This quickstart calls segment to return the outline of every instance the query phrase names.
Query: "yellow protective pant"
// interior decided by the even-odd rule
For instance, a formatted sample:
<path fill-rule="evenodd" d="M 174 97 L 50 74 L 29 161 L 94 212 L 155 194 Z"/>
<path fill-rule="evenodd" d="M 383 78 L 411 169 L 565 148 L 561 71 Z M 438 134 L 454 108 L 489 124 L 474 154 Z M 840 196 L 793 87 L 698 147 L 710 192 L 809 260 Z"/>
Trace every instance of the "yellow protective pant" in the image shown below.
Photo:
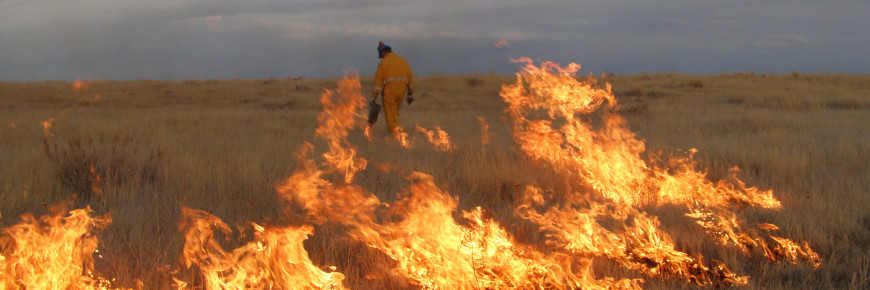
<path fill-rule="evenodd" d="M 406 95 L 406 84 L 403 82 L 396 82 L 391 84 L 387 84 L 384 89 L 382 96 L 382 102 L 388 131 L 393 137 L 397 136 L 398 118 L 399 116 L 398 111 Z"/>

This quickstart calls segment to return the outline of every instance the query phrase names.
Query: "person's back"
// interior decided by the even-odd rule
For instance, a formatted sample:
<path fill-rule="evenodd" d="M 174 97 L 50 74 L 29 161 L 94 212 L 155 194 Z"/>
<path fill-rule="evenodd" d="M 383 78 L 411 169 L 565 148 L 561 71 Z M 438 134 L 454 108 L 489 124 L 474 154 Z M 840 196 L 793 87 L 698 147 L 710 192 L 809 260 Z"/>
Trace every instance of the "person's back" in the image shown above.
<path fill-rule="evenodd" d="M 381 42 L 378 47 L 379 55 L 382 59 L 378 66 L 374 81 L 372 95 L 375 99 L 379 94 L 383 95 L 382 100 L 388 131 L 391 135 L 396 136 L 398 124 L 398 111 L 407 93 L 409 104 L 412 100 L 413 88 L 413 78 L 411 69 L 406 60 L 402 57 L 392 53 L 391 48 Z"/>
<path fill-rule="evenodd" d="M 393 82 L 403 82 L 409 86 L 412 82 L 412 74 L 411 69 L 406 60 L 406 59 L 394 53 L 390 52 L 384 56 L 379 65 L 379 67 L 375 76 L 375 82 L 374 84 L 377 88 L 379 84 L 385 86 Z"/>

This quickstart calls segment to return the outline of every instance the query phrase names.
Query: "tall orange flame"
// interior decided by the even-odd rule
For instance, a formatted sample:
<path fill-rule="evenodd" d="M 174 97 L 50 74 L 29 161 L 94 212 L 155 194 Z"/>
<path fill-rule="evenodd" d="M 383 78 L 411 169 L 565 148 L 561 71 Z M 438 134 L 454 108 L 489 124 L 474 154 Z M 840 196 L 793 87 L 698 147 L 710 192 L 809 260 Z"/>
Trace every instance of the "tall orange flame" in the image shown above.
<path fill-rule="evenodd" d="M 186 266 L 201 271 L 205 288 L 343 288 L 344 275 L 332 267 L 316 267 L 302 244 L 319 225 L 338 224 L 351 239 L 391 258 L 391 272 L 421 288 L 474 289 L 554 288 L 638 289 L 645 278 L 675 278 L 703 285 L 747 285 L 749 277 L 732 272 L 723 262 L 681 249 L 661 226 L 661 220 L 643 209 L 666 205 L 685 208 L 685 214 L 718 245 L 737 248 L 747 254 L 759 252 L 772 261 L 795 263 L 806 261 L 819 268 L 822 259 L 805 243 L 771 235 L 779 228 L 769 223 L 750 223 L 739 216 L 734 208 L 751 206 L 778 211 L 782 206 L 771 191 L 750 187 L 738 179 L 736 166 L 728 179 L 714 182 L 696 168 L 692 148 L 687 156 L 666 158 L 645 152 L 645 144 L 629 130 L 608 84 L 598 85 L 594 79 L 582 81 L 573 76 L 581 67 L 573 63 L 564 68 L 547 61 L 537 68 L 528 57 L 517 61 L 525 64 L 515 84 L 504 85 L 500 96 L 506 99 L 513 137 L 526 155 L 568 175 L 569 187 L 557 197 L 544 198 L 545 188 L 527 184 L 513 213 L 536 226 L 544 235 L 546 245 L 524 245 L 480 206 L 460 211 L 458 198 L 436 186 L 433 176 L 416 171 L 407 175 L 408 186 L 399 190 L 396 202 L 384 203 L 371 191 L 354 183 L 355 177 L 368 167 L 368 162 L 347 139 L 355 128 L 364 128 L 367 139 L 373 141 L 360 113 L 365 102 L 357 75 L 349 72 L 336 90 L 327 90 L 320 96 L 323 107 L 314 137 L 325 142 L 328 150 L 316 157 L 309 157 L 314 145 L 306 141 L 297 154 L 298 167 L 275 187 L 278 197 L 306 211 L 300 226 L 265 226 L 250 222 L 255 234 L 250 242 L 228 251 L 215 240 L 215 233 L 228 235 L 233 232 L 219 217 L 183 206 L 179 229 L 184 235 L 183 260 Z M 5 229 L 0 245 L 0 288 L 106 288 L 111 283 L 92 274 L 98 239 L 92 234 L 110 223 L 110 217 L 91 218 L 89 209 L 72 210 L 67 217 L 62 209 L 53 208 L 53 215 L 36 218 L 26 214 L 21 224 Z M 604 259 L 643 278 L 594 277 L 594 261 Z M 455 150 L 446 132 L 436 125 L 432 131 L 416 126 L 439 151 Z M 482 145 L 490 142 L 493 136 L 486 121 L 480 117 Z M 407 133 L 396 136 L 402 147 L 411 148 Z M 42 122 L 46 139 L 54 135 L 49 131 L 53 118 Z M 393 171 L 391 163 L 375 163 L 384 172 Z M 173 277 L 179 288 L 189 287 L 189 282 Z M 100 193 L 98 181 L 92 190 Z M 90 173 L 100 178 L 92 166 Z"/>
<path fill-rule="evenodd" d="M 52 214 L 37 218 L 30 214 L 22 215 L 22 223 L 3 229 L 3 236 L 0 241 L 0 288 L 5 289 L 27 288 L 44 289 L 72 288 L 79 289 L 107 288 L 112 284 L 108 280 L 97 277 L 93 272 L 93 255 L 97 252 L 98 242 L 94 232 L 104 229 L 111 221 L 110 216 L 92 217 L 90 208 L 72 210 L 66 216 L 65 203 L 51 208 Z"/>
<path fill-rule="evenodd" d="M 670 238 L 658 228 L 658 220 L 639 210 L 640 206 L 670 204 L 684 205 L 688 210 L 687 216 L 697 219 L 699 224 L 724 244 L 733 244 L 745 249 L 760 248 L 770 260 L 796 261 L 800 256 L 818 267 L 819 257 L 808 247 L 794 247 L 794 243 L 782 238 L 761 236 L 762 231 L 745 231 L 737 220 L 723 218 L 734 214 L 731 208 L 736 205 L 746 205 L 772 209 L 782 208 L 771 192 L 748 187 L 733 174 L 731 180 L 714 183 L 707 180 L 705 174 L 695 171 L 691 156 L 663 161 L 652 158 L 650 165 L 641 156 L 646 146 L 627 128 L 625 119 L 618 114 L 618 104 L 607 83 L 603 88 L 593 80 L 581 81 L 573 77 L 580 65 L 572 64 L 564 68 L 552 62 L 544 62 L 537 68 L 528 57 L 517 60 L 525 65 L 515 84 L 503 86 L 501 95 L 509 105 L 507 112 L 513 122 L 512 133 L 524 152 L 532 158 L 545 161 L 554 167 L 579 178 L 581 185 L 591 186 L 596 194 L 589 196 L 578 192 L 568 194 L 569 206 L 562 208 L 553 207 L 540 214 L 528 201 L 517 209 L 518 215 L 536 223 L 553 238 L 552 242 L 578 254 L 605 256 L 620 262 L 627 267 L 641 270 L 648 274 L 681 277 L 703 284 L 712 282 L 737 285 L 746 284 L 746 278 L 733 274 L 722 264 L 710 270 L 697 259 L 676 250 Z M 621 226 L 621 233 L 612 232 L 599 225 L 601 218 L 615 219 Z M 768 247 L 764 240 L 775 240 L 779 246 Z M 625 224 L 628 217 L 633 221 L 632 227 Z M 541 202 L 540 196 L 527 198 Z M 582 205 L 591 206 L 583 210 Z"/>
<path fill-rule="evenodd" d="M 205 212 L 183 208 L 185 219 L 179 226 L 186 234 L 184 254 L 188 267 L 195 265 L 202 269 L 209 289 L 230 288 L 282 288 L 293 287 L 342 288 L 343 274 L 336 272 L 326 272 L 313 265 L 301 244 L 314 230 L 309 225 L 298 228 L 265 227 L 251 223 L 256 232 L 254 241 L 227 253 L 213 240 L 212 231 L 230 232 L 229 228 L 220 219 Z M 336 173 L 342 175 L 344 183 L 334 186 L 340 188 L 353 188 L 350 184 L 356 174 L 367 167 L 367 160 L 358 157 L 355 148 L 345 139 L 353 128 L 363 127 L 358 111 L 364 106 L 364 98 L 361 93 L 359 80 L 355 73 L 350 73 L 340 81 L 338 90 L 325 90 L 320 99 L 324 109 L 317 118 L 319 125 L 314 136 L 326 140 L 329 150 L 321 155 L 325 161 L 323 166 L 316 165 L 314 160 L 306 159 L 306 154 L 314 146 L 306 142 L 299 154 L 299 166 L 296 173 L 277 187 L 278 194 L 293 192 L 314 202 L 341 202 L 341 206 L 357 206 L 349 201 L 330 198 L 314 199 L 322 192 L 333 192 L 322 189 L 334 187 L 331 183 L 320 178 L 324 173 Z M 317 208 L 322 204 L 304 204 L 303 208 Z M 179 281 L 178 285 L 185 285 L 184 281 Z"/>
<path fill-rule="evenodd" d="M 579 69 L 579 65 L 573 64 L 564 69 L 551 62 L 544 62 L 541 68 L 533 67 L 531 59 L 523 58 L 518 61 L 527 62 L 515 85 L 504 85 L 501 95 L 509 104 L 507 111 L 513 122 L 513 136 L 525 153 L 531 157 L 549 162 L 557 168 L 577 175 L 601 193 L 606 198 L 629 205 L 641 205 L 649 202 L 650 197 L 643 194 L 651 192 L 646 181 L 651 173 L 639 154 L 644 151 L 644 144 L 634 138 L 634 134 L 625 127 L 625 120 L 612 111 L 618 106 L 609 88 L 595 88 L 595 81 L 579 82 L 571 75 Z M 584 115 L 594 112 L 603 105 L 607 107 L 601 112 L 602 128 L 597 130 L 579 118 Z M 549 119 L 530 120 L 525 116 L 539 110 L 544 111 Z"/>
<path fill-rule="evenodd" d="M 349 131 L 357 127 L 363 127 L 358 111 L 365 105 L 365 99 L 362 95 L 359 79 L 355 72 L 348 72 L 348 75 L 339 82 L 338 95 L 339 100 L 333 101 L 332 97 L 336 94 L 331 90 L 326 90 L 320 98 L 324 109 L 317 118 L 319 126 L 316 130 L 316 137 L 327 140 L 329 151 L 323 154 L 324 159 L 333 165 L 336 170 L 343 173 L 345 182 L 350 183 L 356 173 L 366 168 L 367 160 L 357 157 L 356 149 L 346 141 Z"/>
<path fill-rule="evenodd" d="M 402 193 L 403 197 L 391 204 L 383 204 L 375 195 L 360 187 L 349 182 L 335 183 L 329 181 L 326 174 L 342 167 L 342 163 L 326 162 L 321 165 L 306 156 L 313 145 L 307 143 L 297 155 L 299 161 L 296 172 L 276 187 L 279 197 L 298 205 L 307 212 L 307 222 L 316 224 L 335 223 L 349 227 L 349 236 L 395 259 L 394 273 L 404 277 L 425 288 L 503 288 L 544 286 L 552 288 L 600 286 L 608 287 L 636 288 L 640 280 L 606 278 L 602 280 L 594 279 L 588 271 L 577 275 L 569 270 L 573 259 L 560 259 L 540 253 L 531 247 L 519 245 L 494 221 L 483 217 L 482 208 L 462 213 L 469 226 L 463 226 L 452 218 L 458 204 L 456 199 L 435 186 L 431 176 L 421 173 L 412 173 L 409 179 L 412 185 Z M 341 119 L 350 118 L 353 110 L 338 110 L 334 107 L 324 105 L 324 109 L 332 112 L 321 115 Z M 343 139 L 347 134 L 332 134 L 326 131 L 339 129 L 322 126 L 323 130 L 319 135 L 336 136 L 335 144 L 348 145 Z M 355 95 L 355 92 L 347 91 L 343 93 Z M 328 155 L 323 155 L 324 159 L 330 160 Z"/>

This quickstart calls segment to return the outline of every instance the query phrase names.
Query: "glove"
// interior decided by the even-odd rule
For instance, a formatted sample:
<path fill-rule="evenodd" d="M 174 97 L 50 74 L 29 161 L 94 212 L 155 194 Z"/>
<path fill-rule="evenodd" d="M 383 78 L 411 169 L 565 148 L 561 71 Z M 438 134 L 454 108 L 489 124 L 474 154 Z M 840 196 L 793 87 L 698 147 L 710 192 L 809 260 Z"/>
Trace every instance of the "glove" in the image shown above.
<path fill-rule="evenodd" d="M 409 105 L 414 101 L 413 94 L 408 94 L 406 98 L 406 100 Z"/>

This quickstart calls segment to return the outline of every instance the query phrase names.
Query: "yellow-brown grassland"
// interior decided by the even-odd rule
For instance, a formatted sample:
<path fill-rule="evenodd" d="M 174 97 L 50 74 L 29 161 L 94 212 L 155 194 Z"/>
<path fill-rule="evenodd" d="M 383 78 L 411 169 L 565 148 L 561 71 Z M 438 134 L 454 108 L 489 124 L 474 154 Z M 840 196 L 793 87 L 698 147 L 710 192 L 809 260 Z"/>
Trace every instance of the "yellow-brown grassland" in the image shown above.
<path fill-rule="evenodd" d="M 251 221 L 261 225 L 314 226 L 304 246 L 314 265 L 344 274 L 343 286 L 354 289 L 401 289 L 425 286 L 389 273 L 398 263 L 387 255 L 350 237 L 345 225 L 332 223 L 309 224 L 303 209 L 276 195 L 276 187 L 302 166 L 297 155 L 307 141 L 313 145 L 312 157 L 327 150 L 324 139 L 314 138 L 324 90 L 337 88 L 340 79 L 289 78 L 261 80 L 104 81 L 81 83 L 50 81 L 23 83 L 0 82 L 0 227 L 7 228 L 22 222 L 22 215 L 46 216 L 54 205 L 67 203 L 67 209 L 90 207 L 95 216 L 111 216 L 111 222 L 93 233 L 100 245 L 92 264 L 98 276 L 113 280 L 113 287 L 158 289 L 178 287 L 181 280 L 194 289 L 206 287 L 202 272 L 183 261 L 182 208 L 199 209 L 223 220 L 231 231 L 214 235 L 224 250 L 239 247 L 252 239 Z M 712 183 L 729 177 L 732 166 L 740 169 L 736 176 L 748 186 L 772 191 L 782 209 L 740 208 L 734 209 L 747 224 L 771 223 L 777 226 L 776 236 L 807 243 L 822 259 L 818 269 L 808 262 L 768 261 L 759 251 L 745 254 L 733 246 L 720 246 L 678 206 L 649 206 L 642 209 L 656 217 L 679 250 L 725 264 L 736 274 L 748 277 L 746 287 L 772 289 L 870 289 L 870 75 L 825 74 L 755 74 L 687 75 L 661 72 L 657 74 L 596 76 L 599 85 L 609 83 L 620 105 L 616 110 L 649 153 L 682 154 L 696 147 L 697 167 Z M 566 176 L 547 163 L 529 158 L 517 147 L 505 111 L 508 106 L 500 95 L 503 85 L 516 82 L 516 76 L 473 74 L 423 76 L 416 80 L 417 101 L 400 109 L 400 123 L 415 143 L 407 150 L 388 137 L 382 118 L 375 126 L 370 140 L 357 128 L 346 138 L 369 163 L 355 178 L 354 183 L 375 195 L 384 205 L 396 201 L 409 185 L 411 172 L 430 174 L 435 185 L 458 200 L 458 210 L 470 211 L 480 206 L 487 217 L 499 223 L 516 241 L 546 252 L 556 251 L 547 234 L 515 213 L 522 189 L 530 184 L 556 192 L 567 187 Z M 598 257 L 590 270 L 594 277 L 642 278 L 641 287 L 648 289 L 698 288 L 685 279 L 649 276 Z M 432 129 L 437 126 L 449 134 L 454 150 L 437 151 L 414 126 Z M 488 123 L 491 141 L 483 145 L 480 119 Z M 361 92 L 367 97 L 372 78 L 362 77 Z M 8 236 L 0 244 L 11 248 Z M 26 287 L 14 281 L 8 288 Z"/>

